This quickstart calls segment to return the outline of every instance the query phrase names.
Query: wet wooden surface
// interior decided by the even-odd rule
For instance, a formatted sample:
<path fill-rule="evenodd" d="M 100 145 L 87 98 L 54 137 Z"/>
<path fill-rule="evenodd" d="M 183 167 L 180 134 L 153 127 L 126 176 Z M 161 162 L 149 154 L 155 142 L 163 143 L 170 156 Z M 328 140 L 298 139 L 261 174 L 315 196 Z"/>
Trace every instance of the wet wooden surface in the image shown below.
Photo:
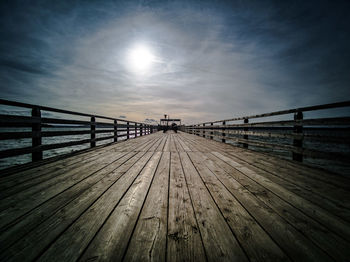
<path fill-rule="evenodd" d="M 157 133 L 118 143 L 22 171 L 1 178 L 0 189 L 0 261 L 6 261 L 230 261 L 348 261 L 350 254 L 350 183 L 348 178 L 263 154 L 180 132 L 176 133 Z"/>

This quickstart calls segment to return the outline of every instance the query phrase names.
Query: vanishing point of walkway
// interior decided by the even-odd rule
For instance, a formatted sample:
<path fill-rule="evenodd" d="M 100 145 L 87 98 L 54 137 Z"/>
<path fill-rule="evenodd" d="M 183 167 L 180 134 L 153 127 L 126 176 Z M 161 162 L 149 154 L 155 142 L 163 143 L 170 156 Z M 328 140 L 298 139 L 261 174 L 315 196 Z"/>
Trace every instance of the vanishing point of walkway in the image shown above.
<path fill-rule="evenodd" d="M 0 261 L 223 261 L 347 261 L 350 257 L 350 186 L 349 179 L 289 161 L 180 132 L 164 134 L 158 133 L 102 147 L 3 177 L 0 184 Z"/>

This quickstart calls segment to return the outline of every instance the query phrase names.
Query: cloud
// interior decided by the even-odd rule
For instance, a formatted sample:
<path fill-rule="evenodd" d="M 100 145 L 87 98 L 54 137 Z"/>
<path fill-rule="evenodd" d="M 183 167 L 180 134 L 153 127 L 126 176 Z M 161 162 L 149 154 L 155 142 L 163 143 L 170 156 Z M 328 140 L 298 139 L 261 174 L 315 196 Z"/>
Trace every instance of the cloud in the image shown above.
<path fill-rule="evenodd" d="M 146 118 L 143 122 L 147 124 L 151 124 L 156 125 L 158 124 L 158 121 L 154 119 L 152 119 Z"/>
<path fill-rule="evenodd" d="M 48 73 L 44 70 L 37 68 L 34 66 L 27 65 L 16 61 L 6 60 L 0 60 L 0 65 L 1 67 L 5 67 L 16 70 L 34 74 L 45 74 Z"/>
<path fill-rule="evenodd" d="M 346 6 L 311 1 L 294 3 L 268 1 L 263 4 L 259 1 L 221 3 L 176 1 L 172 3 L 138 2 L 129 1 L 125 3 L 112 1 L 96 2 L 78 2 L 62 1 L 56 2 L 34 1 L 29 5 L 11 4 L 5 8 L 0 20 L 1 37 L 0 50 L 0 89 L 2 97 L 6 98 L 110 116 L 127 115 L 129 119 L 140 121 L 144 119 L 159 119 L 165 112 L 188 123 L 227 118 L 235 116 L 336 101 L 342 100 L 350 95 L 349 86 L 350 50 Z M 133 46 L 140 43 L 149 47 L 157 59 L 148 74 L 139 75 L 129 70 L 126 55 Z"/>

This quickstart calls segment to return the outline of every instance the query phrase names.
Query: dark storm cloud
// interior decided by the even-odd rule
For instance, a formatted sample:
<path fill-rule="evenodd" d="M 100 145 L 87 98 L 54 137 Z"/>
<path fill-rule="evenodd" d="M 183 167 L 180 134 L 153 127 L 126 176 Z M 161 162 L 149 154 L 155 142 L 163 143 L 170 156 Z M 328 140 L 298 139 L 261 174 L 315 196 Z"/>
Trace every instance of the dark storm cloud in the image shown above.
<path fill-rule="evenodd" d="M 164 113 L 183 118 L 188 122 L 223 118 L 232 116 L 343 100 L 350 95 L 350 64 L 349 1 L 240 1 L 215 2 L 188 1 L 1 1 L 0 8 L 0 97 L 29 102 L 117 116 L 121 114 L 137 120 L 157 119 Z M 125 55 L 138 43 L 148 45 L 156 57 L 156 61 L 147 75 L 139 75 L 131 71 Z"/>

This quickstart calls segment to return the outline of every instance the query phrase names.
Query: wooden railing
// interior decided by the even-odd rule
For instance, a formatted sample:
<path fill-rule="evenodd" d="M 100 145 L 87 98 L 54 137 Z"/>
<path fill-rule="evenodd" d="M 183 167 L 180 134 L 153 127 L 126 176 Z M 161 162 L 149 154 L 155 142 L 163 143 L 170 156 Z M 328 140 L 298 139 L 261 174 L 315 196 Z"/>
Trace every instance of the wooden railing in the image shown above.
<path fill-rule="evenodd" d="M 88 144 L 92 148 L 96 146 L 96 142 L 108 140 L 114 142 L 152 133 L 156 130 L 156 126 L 124 119 L 119 119 L 110 117 L 77 112 L 42 106 L 11 101 L 0 99 L 0 105 L 25 109 L 29 112 L 28 116 L 5 114 L 0 114 L 0 140 L 8 140 L 31 139 L 31 146 L 15 148 L 0 149 L 0 159 L 27 154 L 32 154 L 32 161 L 38 161 L 43 159 L 43 152 L 49 150 L 85 144 Z M 41 141 L 47 137 L 61 137 L 63 136 L 75 136 L 75 140 L 56 143 L 45 144 Z M 53 117 L 44 117 L 42 113 L 47 114 L 68 116 L 71 118 Z M 85 138 L 76 140 L 77 136 L 85 136 Z M 96 134 L 105 134 L 101 137 L 97 137 Z M 71 119 L 75 117 L 81 119 Z"/>
<path fill-rule="evenodd" d="M 349 162 L 350 158 L 350 101 L 306 107 L 248 116 L 189 125 L 182 127 L 182 131 L 222 142 L 227 142 L 241 146 L 241 147 L 254 149 L 261 148 L 268 148 L 272 150 L 278 150 L 291 153 L 292 160 L 303 161 L 304 156 L 315 158 L 335 160 L 345 162 Z M 331 114 L 331 109 L 342 109 L 342 114 L 347 116 L 337 117 L 315 117 L 307 119 L 304 118 L 305 112 L 312 112 L 314 115 L 327 113 L 326 110 Z M 333 149 L 337 149 L 340 145 L 346 148 L 341 152 L 323 150 L 332 147 L 333 144 Z M 265 121 L 261 121 L 261 119 L 272 118 L 277 116 L 279 120 Z M 294 113 L 294 120 L 286 119 L 291 116 Z M 238 124 L 237 121 L 243 121 Z M 314 142 L 314 146 L 310 145 Z"/>

